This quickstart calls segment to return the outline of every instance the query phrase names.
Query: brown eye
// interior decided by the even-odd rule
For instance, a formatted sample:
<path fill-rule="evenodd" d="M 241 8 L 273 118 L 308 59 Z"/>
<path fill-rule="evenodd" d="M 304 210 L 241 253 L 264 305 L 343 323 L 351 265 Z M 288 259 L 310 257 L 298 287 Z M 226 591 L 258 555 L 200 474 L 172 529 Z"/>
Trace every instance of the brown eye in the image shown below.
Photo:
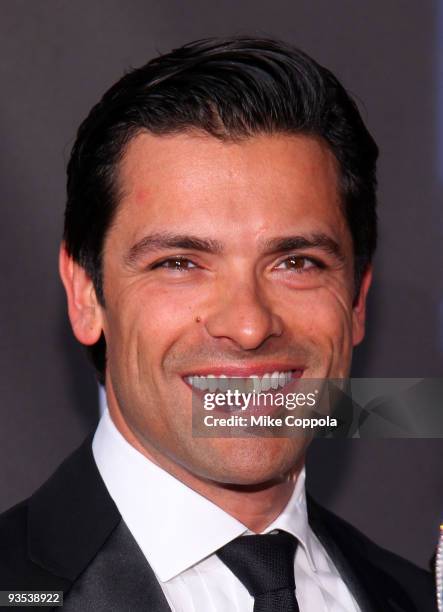
<path fill-rule="evenodd" d="M 281 267 L 281 266 L 285 269 L 290 270 L 296 272 L 303 272 L 308 270 L 312 268 L 318 267 L 316 263 L 312 260 L 306 257 L 300 256 L 290 256 L 281 262 L 277 268 Z"/>
<path fill-rule="evenodd" d="M 190 260 L 186 258 L 177 257 L 173 258 L 169 258 L 155 264 L 154 268 L 163 268 L 175 271 L 187 271 L 191 269 L 196 268 L 196 265 Z"/>

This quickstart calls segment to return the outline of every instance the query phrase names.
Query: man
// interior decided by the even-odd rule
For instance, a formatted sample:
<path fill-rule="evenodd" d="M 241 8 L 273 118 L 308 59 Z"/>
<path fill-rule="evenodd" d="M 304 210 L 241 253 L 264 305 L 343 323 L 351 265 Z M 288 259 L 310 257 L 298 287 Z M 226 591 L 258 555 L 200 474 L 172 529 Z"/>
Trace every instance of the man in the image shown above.
<path fill-rule="evenodd" d="M 363 340 L 366 297 L 371 281 L 371 263 L 376 241 L 375 184 L 376 146 L 345 90 L 331 73 L 292 46 L 269 40 L 237 38 L 196 42 L 165 55 L 126 75 L 104 95 L 80 128 L 68 168 L 68 199 L 60 265 L 74 335 L 89 348 L 101 381 L 105 384 L 109 407 L 95 432 L 38 492 L 0 518 L 0 589 L 63 590 L 65 610 L 301 611 L 422 611 L 434 609 L 432 582 L 429 574 L 379 547 L 305 496 L 304 461 L 308 436 L 197 437 L 192 430 L 192 398 L 207 389 L 226 388 L 236 379 L 253 377 L 263 386 L 273 380 L 284 388 L 304 379 L 344 379 L 349 373 L 353 347 Z"/>

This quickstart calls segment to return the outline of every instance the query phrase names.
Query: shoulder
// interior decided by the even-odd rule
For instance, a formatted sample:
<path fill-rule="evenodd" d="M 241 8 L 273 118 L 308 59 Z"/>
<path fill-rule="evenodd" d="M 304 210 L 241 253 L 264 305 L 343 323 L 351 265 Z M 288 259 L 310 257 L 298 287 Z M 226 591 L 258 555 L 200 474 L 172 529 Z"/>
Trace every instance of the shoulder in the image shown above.
<path fill-rule="evenodd" d="M 0 540 L 1 544 L 0 551 L 0 568 L 5 569 L 5 559 L 14 559 L 17 561 L 26 555 L 28 503 L 27 499 L 0 515 Z"/>
<path fill-rule="evenodd" d="M 432 574 L 409 561 L 375 543 L 355 527 L 309 498 L 308 505 L 311 525 L 328 552 L 333 552 L 338 558 L 350 561 L 353 569 L 368 589 L 383 587 L 393 592 L 402 589 L 411 600 L 421 604 L 422 610 L 435 609 L 434 584 Z"/>
<path fill-rule="evenodd" d="M 351 524 L 336 515 L 330 511 L 323 508 L 324 516 L 329 526 L 344 537 L 348 538 L 353 547 L 358 552 L 369 559 L 375 559 L 387 566 L 397 566 L 407 572 L 417 572 L 423 575 L 429 575 L 429 572 L 417 566 L 396 554 L 380 546 Z"/>
<path fill-rule="evenodd" d="M 29 500 L 25 500 L 0 515 L 0 590 L 16 589 L 16 590 L 40 588 L 45 584 L 50 584 L 50 576 L 44 569 L 37 566 L 28 556 L 28 516 Z"/>
<path fill-rule="evenodd" d="M 52 476 L 29 498 L 0 515 L 0 590 L 14 589 L 51 588 L 61 590 L 76 578 L 100 549 L 106 539 L 119 522 L 121 518 L 100 477 L 92 455 L 90 435 L 81 446 L 60 465 Z"/>

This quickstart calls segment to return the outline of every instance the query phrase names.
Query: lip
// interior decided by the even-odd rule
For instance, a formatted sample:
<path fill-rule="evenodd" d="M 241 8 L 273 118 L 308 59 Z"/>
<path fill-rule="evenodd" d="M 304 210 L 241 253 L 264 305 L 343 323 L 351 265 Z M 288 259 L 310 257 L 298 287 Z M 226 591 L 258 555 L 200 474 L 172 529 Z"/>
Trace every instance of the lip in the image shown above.
<path fill-rule="evenodd" d="M 196 373 L 185 376 L 205 376 L 212 375 L 216 377 L 222 374 L 229 378 L 247 379 L 254 376 L 261 378 L 264 374 L 277 371 L 292 372 L 292 378 L 285 386 L 287 392 L 296 385 L 298 384 L 304 373 L 304 368 L 280 363 L 274 363 L 270 364 L 262 364 L 258 367 L 222 367 L 203 368 Z M 281 412 L 281 407 L 273 406 L 261 406 L 257 405 L 253 408 L 249 408 L 248 413 L 268 415 L 275 414 Z M 203 398 L 208 392 L 195 387 L 183 377 L 184 382 L 196 398 Z M 216 407 L 213 414 L 231 414 L 231 410 L 221 407 Z M 282 388 L 274 389 L 270 388 L 269 390 L 263 393 L 274 395 L 283 393 Z"/>
<path fill-rule="evenodd" d="M 209 376 L 207 375 L 219 376 L 223 375 L 230 377 L 247 378 L 251 376 L 262 376 L 267 373 L 271 373 L 277 371 L 281 372 L 290 371 L 297 373 L 297 377 L 301 377 L 305 369 L 303 365 L 286 364 L 274 362 L 263 364 L 251 364 L 247 366 L 235 366 L 233 365 L 204 367 L 197 368 L 182 375 L 182 379 L 189 376 Z"/>
<path fill-rule="evenodd" d="M 277 371 L 280 372 L 292 371 L 292 379 L 286 384 L 286 393 L 291 388 L 299 384 L 305 370 L 304 366 L 296 366 L 292 364 L 284 364 L 280 362 L 265 363 L 243 366 L 215 366 L 192 370 L 192 373 L 183 375 L 183 381 L 191 391 L 194 397 L 202 399 L 208 392 L 194 387 L 187 381 L 185 377 L 192 376 L 209 376 L 207 375 L 219 376 L 223 375 L 229 378 L 241 378 L 245 379 L 254 376 L 261 377 L 265 374 Z M 253 407 L 249 407 L 246 412 L 241 412 L 224 407 L 215 407 L 213 411 L 214 415 L 224 416 L 236 413 L 242 414 L 269 415 L 279 415 L 283 410 L 281 406 L 271 405 L 267 406 L 259 405 Z M 263 393 L 274 395 L 282 392 L 282 388 L 277 389 L 270 389 Z"/>

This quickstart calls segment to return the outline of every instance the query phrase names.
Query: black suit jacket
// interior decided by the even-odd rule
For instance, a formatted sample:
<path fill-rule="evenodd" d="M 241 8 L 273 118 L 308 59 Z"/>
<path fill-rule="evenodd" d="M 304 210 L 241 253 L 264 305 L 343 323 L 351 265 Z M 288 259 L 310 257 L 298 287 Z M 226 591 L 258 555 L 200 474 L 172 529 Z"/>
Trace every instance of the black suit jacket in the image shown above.
<path fill-rule="evenodd" d="M 170 612 L 169 607 L 153 572 L 122 519 L 99 474 L 93 457 L 90 436 L 81 447 L 62 464 L 51 478 L 31 497 L 0 516 L 0 590 L 60 590 L 64 592 L 63 612 L 135 612 L 139 611 Z M 433 582 L 430 574 L 373 543 L 351 526 L 321 507 L 308 497 L 308 512 L 310 524 L 340 572 L 360 606 L 363 612 L 426 612 L 436 610 Z M 174 555 L 174 543 L 169 541 L 165 543 Z"/>

